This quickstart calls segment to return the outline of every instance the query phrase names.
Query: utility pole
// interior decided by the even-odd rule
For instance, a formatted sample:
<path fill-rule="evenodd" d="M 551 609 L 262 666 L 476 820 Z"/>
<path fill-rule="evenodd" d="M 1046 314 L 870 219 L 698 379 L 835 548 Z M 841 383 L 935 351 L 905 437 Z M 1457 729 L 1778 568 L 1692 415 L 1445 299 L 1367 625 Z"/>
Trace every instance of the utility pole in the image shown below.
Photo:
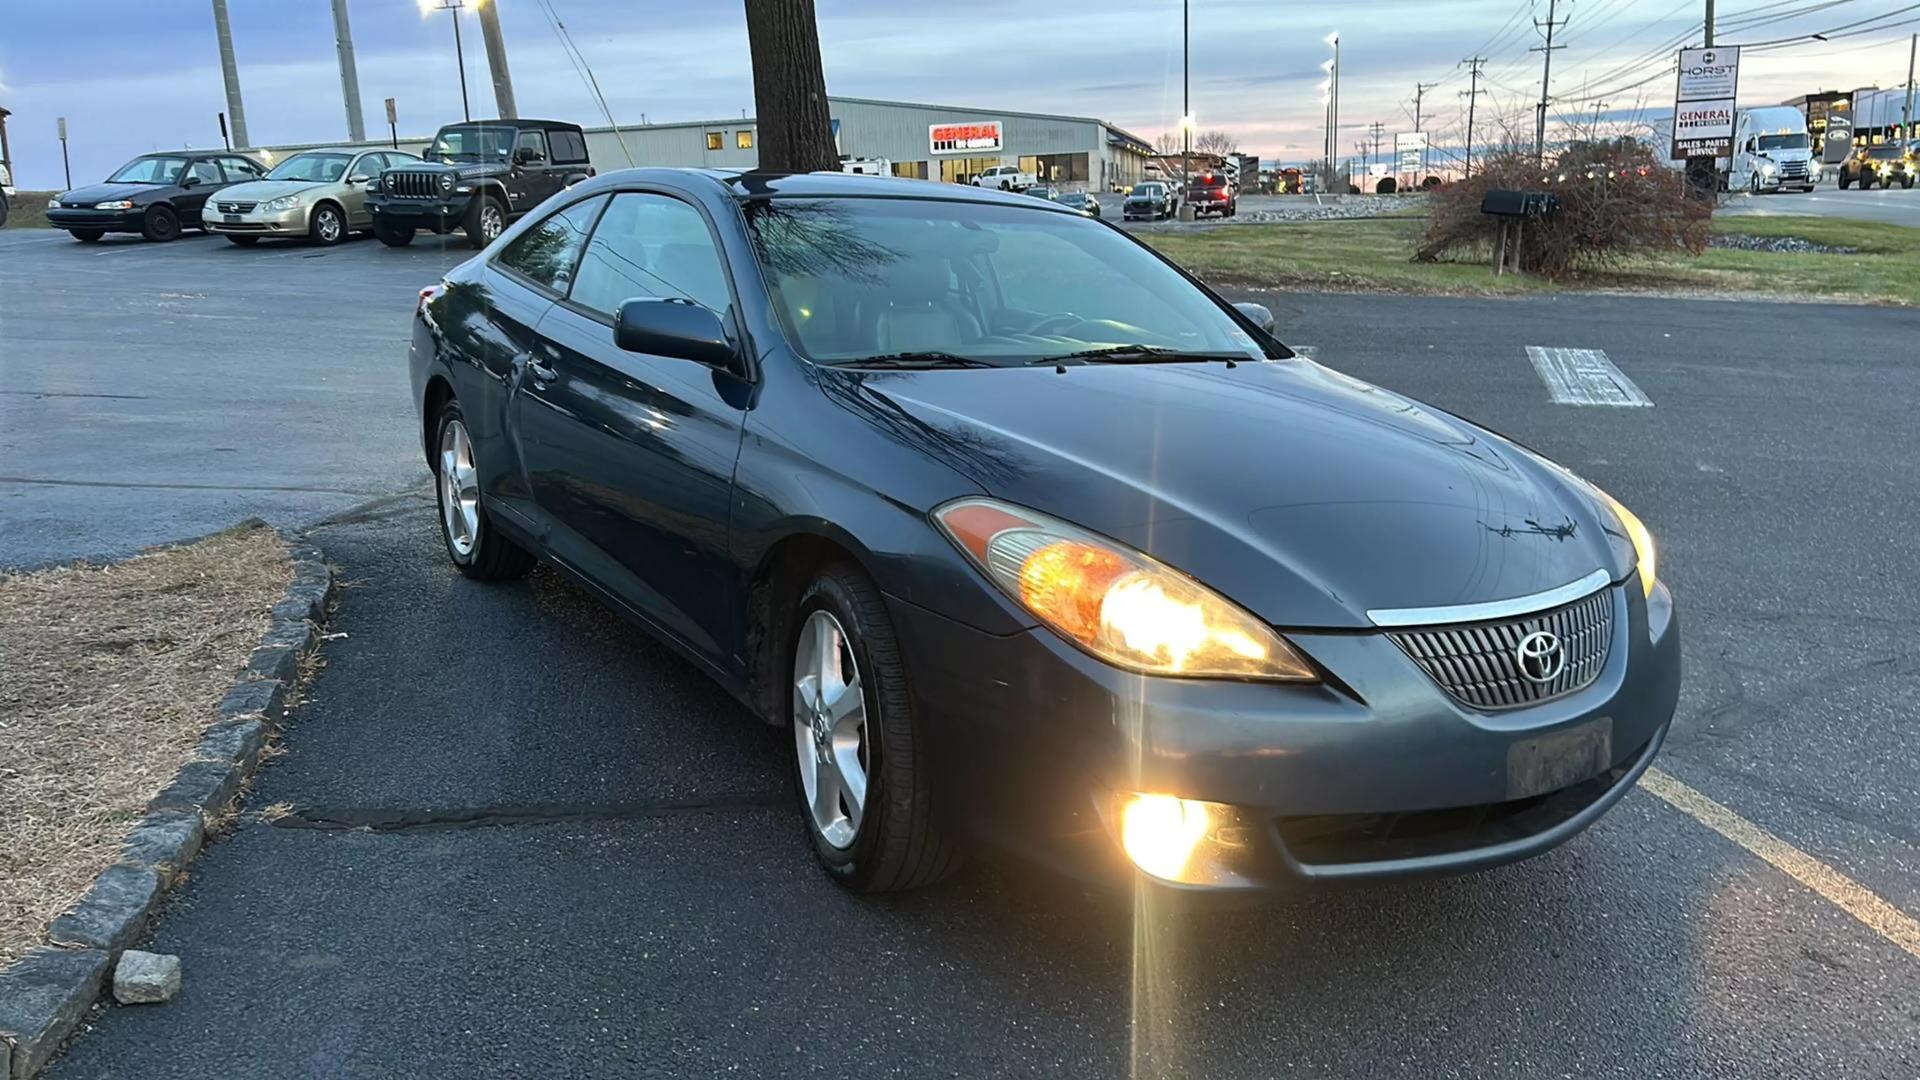
<path fill-rule="evenodd" d="M 1378 120 L 1370 124 L 1369 129 L 1372 139 L 1372 153 L 1367 164 L 1370 177 L 1373 169 L 1377 166 L 1381 141 L 1386 125 Z"/>
<path fill-rule="evenodd" d="M 476 5 L 493 84 L 498 118 L 517 119 L 517 110 L 498 13 L 499 0 L 486 0 Z"/>
<path fill-rule="evenodd" d="M 339 66 L 350 140 L 357 143 L 366 139 L 361 99 L 346 0 L 332 0 L 332 6 Z"/>
<path fill-rule="evenodd" d="M 1535 159 L 1544 160 L 1544 136 L 1550 92 L 1551 66 L 1552 52 L 1566 47 L 1554 45 L 1553 40 L 1556 29 L 1565 25 L 1566 19 L 1556 20 L 1558 0 L 1549 0 L 1549 14 L 1544 24 L 1539 20 L 1533 20 L 1537 30 L 1543 30 L 1545 35 L 1545 46 L 1533 47 L 1530 51 L 1544 52 L 1544 61 L 1541 96 L 1537 107 Z M 1712 0 L 1708 0 L 1709 13 L 1711 9 Z"/>
<path fill-rule="evenodd" d="M 1912 128 L 1912 120 L 1915 90 L 1915 67 L 1916 51 L 1920 51 L 1920 34 L 1915 34 L 1910 39 L 1910 54 L 1906 96 L 1903 109 L 1902 138 L 1911 141 L 1913 137 Z"/>
<path fill-rule="evenodd" d="M 1424 94 L 1438 85 L 1437 83 L 1416 83 L 1416 92 L 1414 100 L 1414 130 L 1416 134 L 1423 131 L 1423 106 Z M 1427 148 L 1422 146 L 1418 173 L 1425 174 L 1427 170 Z M 1415 175 L 1412 180 L 1416 188 L 1421 180 L 1421 175 Z"/>
<path fill-rule="evenodd" d="M 1194 121 L 1190 105 L 1190 0 L 1182 0 L 1183 32 L 1182 44 L 1183 50 L 1182 62 L 1183 96 L 1181 125 L 1183 138 L 1183 155 L 1180 200 L 1180 220 L 1188 220 L 1191 216 L 1187 211 L 1187 200 L 1190 189 L 1190 164 L 1191 144 Z"/>
<path fill-rule="evenodd" d="M 441 0 L 436 6 L 427 10 L 442 10 L 450 12 L 453 25 L 464 121 L 471 121 L 468 89 L 464 65 L 464 52 L 460 22 L 460 14 L 465 8 L 464 0 Z"/>
<path fill-rule="evenodd" d="M 223 75 L 233 142 L 242 148 L 252 147 L 247 135 L 236 60 L 234 53 L 226 0 L 212 0 L 212 4 L 219 52 Z"/>
<path fill-rule="evenodd" d="M 1478 85 L 1487 58 L 1476 56 L 1462 61 L 1462 64 L 1470 66 L 1470 91 L 1463 92 L 1469 99 L 1466 138 L 1464 178 L 1470 178 L 1471 174 L 1475 119 L 1475 113 L 1478 96 L 1485 92 Z"/>

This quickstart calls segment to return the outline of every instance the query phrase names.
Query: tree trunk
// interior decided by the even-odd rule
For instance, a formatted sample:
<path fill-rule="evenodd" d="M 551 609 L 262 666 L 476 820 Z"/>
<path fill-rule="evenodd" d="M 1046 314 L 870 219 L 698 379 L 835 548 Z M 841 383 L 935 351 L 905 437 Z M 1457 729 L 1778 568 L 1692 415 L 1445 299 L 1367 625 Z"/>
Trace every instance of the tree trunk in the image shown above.
<path fill-rule="evenodd" d="M 744 0 L 752 63 L 758 130 L 758 160 L 760 169 L 795 172 L 839 169 L 839 157 L 833 139 L 813 0 Z"/>

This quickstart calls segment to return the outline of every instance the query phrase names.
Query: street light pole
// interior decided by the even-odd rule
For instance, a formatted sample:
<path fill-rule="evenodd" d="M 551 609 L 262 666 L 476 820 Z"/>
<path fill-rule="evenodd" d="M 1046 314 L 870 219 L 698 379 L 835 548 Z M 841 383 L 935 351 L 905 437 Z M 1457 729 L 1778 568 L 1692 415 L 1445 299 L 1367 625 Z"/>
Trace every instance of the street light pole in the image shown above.
<path fill-rule="evenodd" d="M 1920 34 L 1915 34 L 1910 39 L 1910 54 L 1906 96 L 1903 109 L 1902 138 L 1912 142 L 1912 121 L 1915 87 L 1915 67 L 1916 51 L 1920 51 Z"/>
<path fill-rule="evenodd" d="M 1340 35 L 1335 31 L 1330 33 L 1322 40 L 1333 49 L 1333 55 L 1328 66 L 1329 76 L 1327 103 L 1327 169 L 1326 186 L 1331 194 L 1336 185 L 1338 147 L 1337 143 L 1340 70 Z"/>
<path fill-rule="evenodd" d="M 1183 151 L 1181 201 L 1183 206 L 1189 189 L 1190 159 L 1193 121 L 1190 103 L 1190 0 L 1183 0 L 1183 102 L 1182 111 Z"/>
<path fill-rule="evenodd" d="M 248 137 L 226 0 L 212 0 L 218 48 L 226 94 L 233 143 L 248 149 L 251 145 Z"/>
<path fill-rule="evenodd" d="M 423 6 L 423 10 L 430 11 L 440 10 L 450 12 L 453 24 L 464 120 L 471 121 L 467 82 L 465 74 L 460 14 L 465 7 L 464 0 L 441 0 L 437 5 Z"/>

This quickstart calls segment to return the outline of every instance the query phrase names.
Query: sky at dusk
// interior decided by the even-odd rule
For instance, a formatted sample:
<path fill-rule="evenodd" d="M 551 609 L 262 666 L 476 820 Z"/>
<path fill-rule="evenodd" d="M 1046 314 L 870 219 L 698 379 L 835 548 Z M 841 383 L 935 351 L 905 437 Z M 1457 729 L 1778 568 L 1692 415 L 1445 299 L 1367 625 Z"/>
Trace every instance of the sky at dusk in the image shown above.
<path fill-rule="evenodd" d="M 1489 57 L 1481 113 L 1529 127 L 1541 73 L 1534 20 L 1547 18 L 1548 0 L 1192 0 L 1191 94 L 1198 125 L 1236 134 L 1242 151 L 1299 162 L 1320 154 L 1323 121 L 1319 87 L 1328 31 L 1342 35 L 1342 155 L 1373 121 L 1408 131 L 1415 83 L 1433 83 L 1424 111 L 1437 144 L 1457 139 L 1467 56 Z M 816 0 L 827 84 L 830 94 L 1101 117 L 1148 139 L 1174 128 L 1181 111 L 1181 7 L 1177 0 L 1040 3 L 1030 1 Z M 17 185 L 33 190 L 62 186 L 55 117 L 68 118 L 74 183 L 102 177 L 128 157 L 155 149 L 219 145 L 215 116 L 225 103 L 208 0 L 90 0 L 83 8 L 44 0 L 6 0 L 0 27 L 0 104 L 15 112 L 9 123 Z M 598 77 L 614 116 L 621 123 L 737 117 L 753 108 L 747 42 L 740 0 L 549 0 Z M 1752 52 L 1742 66 L 1741 103 L 1769 103 L 1812 90 L 1902 85 L 1907 75 L 1908 37 L 1920 21 L 1894 0 L 1721 0 L 1721 43 L 1774 41 L 1826 30 L 1852 35 Z M 1670 45 L 1698 38 L 1702 0 L 1559 0 L 1553 116 L 1625 120 L 1671 105 Z M 346 131 L 328 0 L 228 0 L 250 134 L 261 145 L 340 140 Z M 350 0 L 359 74 L 369 128 L 382 127 L 381 99 L 398 98 L 401 133 L 425 135 L 461 113 L 448 13 L 423 15 L 413 0 Z M 499 3 L 521 113 L 605 123 L 557 38 L 546 0 L 486 0 Z M 477 23 L 469 13 L 463 22 L 476 117 L 494 111 Z M 138 33 L 99 33 L 114 25 L 139 25 Z"/>

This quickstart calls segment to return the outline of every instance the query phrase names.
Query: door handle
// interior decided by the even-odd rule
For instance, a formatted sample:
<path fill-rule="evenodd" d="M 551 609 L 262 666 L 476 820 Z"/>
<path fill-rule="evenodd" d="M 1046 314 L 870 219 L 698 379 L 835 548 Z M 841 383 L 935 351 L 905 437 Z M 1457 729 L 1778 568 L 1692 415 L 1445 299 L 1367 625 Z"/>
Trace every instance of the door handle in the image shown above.
<path fill-rule="evenodd" d="M 538 357 L 529 358 L 527 369 L 529 373 L 537 383 L 548 383 L 557 379 L 557 370 L 546 361 Z"/>

